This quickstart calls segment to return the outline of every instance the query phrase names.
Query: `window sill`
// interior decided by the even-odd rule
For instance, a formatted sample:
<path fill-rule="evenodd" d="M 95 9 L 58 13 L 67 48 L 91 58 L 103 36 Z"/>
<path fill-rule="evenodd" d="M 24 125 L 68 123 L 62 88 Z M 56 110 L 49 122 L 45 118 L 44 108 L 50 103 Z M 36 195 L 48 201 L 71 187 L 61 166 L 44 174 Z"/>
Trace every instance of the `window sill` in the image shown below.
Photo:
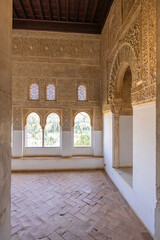
<path fill-rule="evenodd" d="M 44 147 L 40 147 L 36 146 L 38 147 L 24 147 L 27 148 L 33 148 L 31 149 L 35 148 L 39 148 L 37 149 L 41 148 L 45 148 L 43 149 L 47 148 L 60 148 L 60 146 L 58 147 L 57 146 L 49 147 L 51 146 L 47 147 L 48 146 Z"/>
<path fill-rule="evenodd" d="M 114 169 L 123 179 L 130 187 L 133 187 L 133 169 L 132 167 L 128 167 L 124 168 L 126 167 L 122 167 L 118 169 Z"/>
<path fill-rule="evenodd" d="M 74 148 L 91 148 L 93 146 L 74 146 Z"/>

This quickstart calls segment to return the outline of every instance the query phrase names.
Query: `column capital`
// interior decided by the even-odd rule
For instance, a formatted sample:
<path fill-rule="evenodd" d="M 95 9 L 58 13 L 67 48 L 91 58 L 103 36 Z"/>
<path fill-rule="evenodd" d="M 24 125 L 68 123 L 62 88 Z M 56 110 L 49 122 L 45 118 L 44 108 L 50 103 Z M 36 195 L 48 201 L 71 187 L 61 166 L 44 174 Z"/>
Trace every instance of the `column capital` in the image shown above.
<path fill-rule="evenodd" d="M 120 111 L 122 107 L 122 98 L 117 98 L 119 99 L 114 99 L 113 103 L 113 107 L 115 115 L 118 115 L 119 116 Z"/>

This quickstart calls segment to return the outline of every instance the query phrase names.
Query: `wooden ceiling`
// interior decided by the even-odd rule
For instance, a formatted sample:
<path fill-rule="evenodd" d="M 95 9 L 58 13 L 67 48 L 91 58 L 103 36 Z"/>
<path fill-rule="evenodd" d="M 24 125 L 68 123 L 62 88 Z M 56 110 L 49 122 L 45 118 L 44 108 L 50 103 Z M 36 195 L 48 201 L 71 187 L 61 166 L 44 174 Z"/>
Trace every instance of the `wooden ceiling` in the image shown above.
<path fill-rule="evenodd" d="M 56 31 L 71 32 L 90 33 L 99 34 L 102 30 L 111 6 L 114 0 L 13 0 L 13 28 L 18 29 L 26 29 L 39 30 Z"/>

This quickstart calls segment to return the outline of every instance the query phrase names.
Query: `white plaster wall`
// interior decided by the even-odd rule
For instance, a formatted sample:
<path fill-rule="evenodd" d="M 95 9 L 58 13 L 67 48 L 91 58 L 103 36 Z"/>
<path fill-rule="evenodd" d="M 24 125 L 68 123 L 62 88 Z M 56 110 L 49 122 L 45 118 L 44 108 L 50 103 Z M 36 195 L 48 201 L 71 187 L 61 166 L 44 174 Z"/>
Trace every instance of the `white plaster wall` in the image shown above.
<path fill-rule="evenodd" d="M 25 147 L 24 150 L 24 156 L 60 156 L 60 147 Z"/>
<path fill-rule="evenodd" d="M 112 168 L 113 156 L 113 136 L 114 128 L 113 130 L 114 124 L 114 117 L 112 113 L 108 113 L 103 116 L 103 147 L 104 161 L 107 166 L 108 167 Z"/>
<path fill-rule="evenodd" d="M 103 156 L 103 132 L 101 131 L 93 131 L 93 155 L 96 156 Z"/>
<path fill-rule="evenodd" d="M 154 103 L 149 105 L 143 106 L 133 108 L 133 167 L 134 165 L 133 172 L 133 186 L 135 190 L 135 199 L 134 206 L 137 212 L 151 232 L 154 234 L 154 223 L 156 200 L 156 107 Z"/>
<path fill-rule="evenodd" d="M 76 169 L 103 169 L 104 165 L 103 158 L 82 157 L 63 158 L 54 157 L 56 158 L 48 158 L 40 159 L 36 158 L 32 159 L 33 158 L 19 159 L 12 159 L 12 170 L 16 171 L 23 170 L 57 170 Z"/>
<path fill-rule="evenodd" d="M 93 150 L 92 152 L 92 147 L 73 147 L 72 150 L 72 155 L 92 155 L 93 153 L 92 154 Z"/>
<path fill-rule="evenodd" d="M 62 131 L 62 135 L 61 150 L 61 156 L 64 157 L 68 157 L 72 156 L 72 131 Z"/>
<path fill-rule="evenodd" d="M 19 130 L 13 130 L 12 135 L 12 156 L 15 157 L 22 157 L 23 155 L 23 131 Z"/>
<path fill-rule="evenodd" d="M 73 131 L 63 131 L 62 130 L 60 140 L 61 138 L 61 147 L 25 147 L 25 132 L 23 131 L 13 131 L 12 142 L 12 155 L 13 157 L 32 156 L 58 156 L 69 157 L 73 155 L 86 155 L 103 156 L 103 143 L 102 145 L 103 140 L 103 136 L 102 131 L 92 131 L 92 141 L 91 139 L 92 144 L 91 147 L 74 147 L 73 138 L 74 138 Z"/>
<path fill-rule="evenodd" d="M 133 116 L 120 116 L 119 119 L 119 161 L 120 167 L 131 167 L 133 164 Z"/>
<path fill-rule="evenodd" d="M 104 161 L 106 165 L 106 170 L 109 175 L 115 184 L 126 199 L 130 205 L 146 226 L 150 232 L 154 235 L 154 218 L 156 202 L 156 183 L 155 181 L 156 175 L 155 171 L 156 167 L 156 135 L 155 104 L 149 104 L 151 105 L 135 107 L 133 109 L 133 187 L 130 186 L 118 173 L 112 166 L 113 154 L 113 137 L 114 125 L 113 114 L 109 113 L 104 115 L 103 120 L 104 118 L 104 146 Z"/>

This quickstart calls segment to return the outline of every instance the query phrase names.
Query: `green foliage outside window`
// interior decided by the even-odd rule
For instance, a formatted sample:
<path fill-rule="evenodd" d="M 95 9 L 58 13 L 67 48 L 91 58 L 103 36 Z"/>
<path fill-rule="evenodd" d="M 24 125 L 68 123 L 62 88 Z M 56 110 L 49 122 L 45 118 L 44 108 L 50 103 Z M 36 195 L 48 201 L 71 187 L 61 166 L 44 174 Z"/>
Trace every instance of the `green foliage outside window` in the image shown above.
<path fill-rule="evenodd" d="M 91 131 L 90 118 L 88 114 L 84 112 L 80 112 L 82 113 L 77 114 L 75 118 L 74 129 L 74 146 L 91 146 Z"/>
<path fill-rule="evenodd" d="M 40 124 L 40 120 L 39 116 L 35 113 L 30 113 L 32 114 L 29 114 L 27 118 L 26 135 L 27 136 L 26 139 L 26 146 L 29 147 L 42 147 L 42 130 Z"/>
<path fill-rule="evenodd" d="M 56 113 L 52 113 L 48 115 L 45 128 L 44 137 L 44 146 L 49 147 L 59 147 L 60 145 L 60 130 L 59 117 Z"/>

